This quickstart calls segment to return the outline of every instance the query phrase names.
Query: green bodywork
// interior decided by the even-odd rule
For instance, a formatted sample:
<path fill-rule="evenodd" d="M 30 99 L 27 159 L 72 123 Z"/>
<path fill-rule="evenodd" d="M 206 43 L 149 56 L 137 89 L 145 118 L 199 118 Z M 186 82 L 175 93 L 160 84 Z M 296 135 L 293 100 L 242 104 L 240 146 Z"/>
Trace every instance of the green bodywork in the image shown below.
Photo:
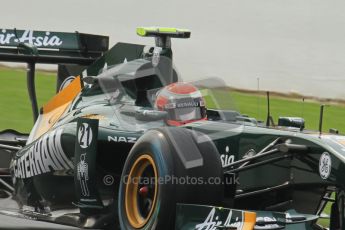
<path fill-rule="evenodd" d="M 80 74 L 84 77 L 93 76 L 93 84 L 84 83 L 84 87 L 64 114 L 49 132 L 26 146 L 18 152 L 12 162 L 11 169 L 15 182 L 15 198 L 21 206 L 48 207 L 52 210 L 75 209 L 75 201 L 79 199 L 79 208 L 91 211 L 95 207 L 82 202 L 76 183 L 76 166 L 55 170 L 49 166 L 47 172 L 29 176 L 27 174 L 30 157 L 42 147 L 44 158 L 53 153 L 49 146 L 45 148 L 45 142 L 54 141 L 57 149 L 61 143 L 60 158 L 64 153 L 69 161 L 76 163 L 81 152 L 76 150 L 76 137 L 79 129 L 77 123 L 86 117 L 97 117 L 98 121 L 97 150 L 93 151 L 95 162 L 91 170 L 96 182 L 90 186 L 97 191 L 103 204 L 109 204 L 117 190 L 123 166 L 129 152 L 137 140 L 149 130 L 166 126 L 164 119 L 155 119 L 160 115 L 154 108 L 152 99 L 157 91 L 164 86 L 179 80 L 175 70 L 169 69 L 172 65 L 169 56 L 165 56 L 163 49 L 158 63 L 154 63 L 154 53 L 146 52 L 143 45 L 119 43 Z M 238 180 L 239 184 L 230 183 L 225 185 L 231 187 L 234 192 L 231 197 L 227 197 L 230 205 L 224 208 L 216 208 L 218 221 L 225 222 L 232 207 L 234 218 L 244 212 L 234 209 L 247 210 L 257 210 L 257 217 L 268 217 L 280 221 L 265 229 L 310 229 L 323 205 L 322 200 L 331 187 L 337 194 L 337 201 L 341 201 L 341 196 L 345 188 L 345 137 L 337 135 L 319 135 L 315 133 L 284 128 L 262 127 L 237 120 L 229 121 L 221 119 L 217 121 L 201 121 L 187 124 L 181 127 L 206 134 L 212 141 L 216 147 L 224 167 L 224 172 L 232 172 Z M 176 229 L 187 229 L 203 222 L 213 207 L 178 204 L 176 210 Z M 279 149 L 275 154 L 265 156 L 260 159 L 253 159 L 248 165 L 244 165 L 245 170 L 236 168 L 233 163 L 258 154 L 278 139 L 283 140 L 282 144 L 288 143 L 297 146 L 305 146 L 307 150 L 303 151 L 292 150 L 284 151 Z M 184 30 L 138 28 L 137 33 L 142 36 L 147 36 L 158 31 L 159 35 L 175 33 L 189 33 Z M 321 159 L 325 152 L 330 156 L 331 170 L 325 179 L 320 176 Z M 286 216 L 288 211 L 303 213 L 301 224 L 295 222 L 289 223 Z M 114 186 L 105 186 L 101 179 L 110 174 L 115 180 Z M 55 187 L 57 183 L 65 186 Z M 99 208 L 106 212 L 105 208 Z"/>

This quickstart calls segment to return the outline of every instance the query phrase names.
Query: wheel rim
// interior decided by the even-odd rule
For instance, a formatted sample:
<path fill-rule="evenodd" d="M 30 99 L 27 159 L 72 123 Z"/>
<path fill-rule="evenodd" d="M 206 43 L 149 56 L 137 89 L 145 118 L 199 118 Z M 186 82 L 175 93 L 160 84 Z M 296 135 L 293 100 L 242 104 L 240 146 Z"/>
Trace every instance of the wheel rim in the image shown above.
<path fill-rule="evenodd" d="M 128 176 L 128 180 L 126 184 L 125 203 L 126 214 L 130 225 L 135 228 L 141 228 L 147 223 L 151 216 L 155 206 L 157 194 L 158 187 L 157 182 L 157 169 L 154 161 L 152 157 L 148 154 L 144 154 L 139 157 L 134 163 L 132 167 Z"/>

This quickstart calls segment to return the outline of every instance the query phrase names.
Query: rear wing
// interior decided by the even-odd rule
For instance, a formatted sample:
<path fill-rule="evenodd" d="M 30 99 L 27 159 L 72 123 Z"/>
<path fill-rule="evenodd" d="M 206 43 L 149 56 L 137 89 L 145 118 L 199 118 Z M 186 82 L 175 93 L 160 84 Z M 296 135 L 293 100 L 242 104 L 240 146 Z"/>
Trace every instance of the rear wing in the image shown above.
<path fill-rule="evenodd" d="M 109 44 L 109 37 L 105 36 L 95 35 L 76 32 L 72 33 L 59 32 L 26 30 L 8 29 L 0 29 L 0 62 L 18 62 L 27 63 L 28 67 L 27 72 L 27 80 L 28 90 L 33 112 L 34 122 L 39 115 L 35 89 L 35 67 L 36 63 L 49 64 L 59 64 L 58 82 L 62 83 L 63 78 L 68 77 L 68 74 L 74 75 L 92 63 L 98 58 L 103 55 L 104 52 L 108 50 Z M 61 68 L 61 64 L 66 65 L 72 65 L 74 71 L 65 71 L 65 68 Z M 64 71 L 59 70 L 63 69 Z"/>
<path fill-rule="evenodd" d="M 0 32 L 0 61 L 23 62 L 33 61 L 39 63 L 58 64 L 62 63 L 85 64 L 90 64 L 94 59 L 99 57 L 106 51 L 108 50 L 109 42 L 109 38 L 106 36 L 94 35 L 76 32 L 72 33 L 43 31 L 23 30 L 11 29 L 13 30 L 3 29 Z"/>

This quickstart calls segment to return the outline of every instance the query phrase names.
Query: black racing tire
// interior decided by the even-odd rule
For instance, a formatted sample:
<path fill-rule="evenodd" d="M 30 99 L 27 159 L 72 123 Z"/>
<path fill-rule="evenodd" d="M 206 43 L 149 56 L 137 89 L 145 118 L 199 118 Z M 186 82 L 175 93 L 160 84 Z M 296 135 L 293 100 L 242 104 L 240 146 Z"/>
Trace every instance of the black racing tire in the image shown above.
<path fill-rule="evenodd" d="M 222 167 L 218 151 L 213 143 L 208 136 L 182 128 L 168 127 L 155 130 L 150 130 L 141 137 L 133 147 L 127 158 L 123 169 L 119 192 L 118 206 L 119 220 L 121 229 L 174 229 L 174 224 L 176 212 L 176 204 L 181 203 L 215 205 L 221 205 L 224 196 L 223 175 Z M 149 178 L 154 177 L 154 181 L 147 185 L 141 181 L 133 181 L 134 177 Z M 186 164 L 186 159 L 191 159 L 191 155 L 197 155 L 201 157 L 203 161 L 190 161 L 190 165 Z"/>

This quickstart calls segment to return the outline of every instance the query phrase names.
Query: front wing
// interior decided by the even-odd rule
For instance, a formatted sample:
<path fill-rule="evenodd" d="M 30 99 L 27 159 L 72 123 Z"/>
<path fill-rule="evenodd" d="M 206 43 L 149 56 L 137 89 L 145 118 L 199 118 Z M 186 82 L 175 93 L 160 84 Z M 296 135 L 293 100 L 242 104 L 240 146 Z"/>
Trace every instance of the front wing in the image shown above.
<path fill-rule="evenodd" d="M 286 213 L 265 211 L 248 211 L 231 209 L 219 207 L 187 204 L 177 204 L 176 213 L 175 230 L 188 230 L 192 229 L 199 230 L 231 229 L 242 230 L 262 230 L 285 229 L 310 229 L 309 227 L 314 221 L 318 219 L 318 216 L 312 215 L 300 214 L 292 210 Z"/>

